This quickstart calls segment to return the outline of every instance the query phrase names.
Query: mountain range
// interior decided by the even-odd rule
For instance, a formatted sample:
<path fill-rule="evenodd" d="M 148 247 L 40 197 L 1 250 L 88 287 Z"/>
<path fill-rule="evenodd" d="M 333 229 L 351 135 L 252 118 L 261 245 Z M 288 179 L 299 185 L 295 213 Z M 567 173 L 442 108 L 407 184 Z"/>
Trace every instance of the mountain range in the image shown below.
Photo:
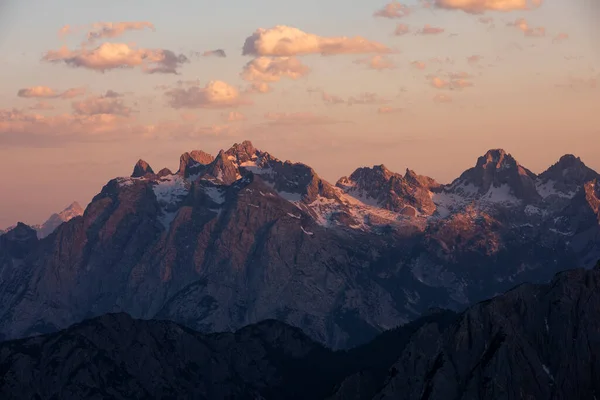
<path fill-rule="evenodd" d="M 74 202 L 58 213 L 53 213 L 44 223 L 31 226 L 37 233 L 37 237 L 41 239 L 49 235 L 61 224 L 68 221 L 74 217 L 83 215 L 84 210 L 78 202 Z M 16 224 L 0 231 L 1 235 L 15 228 Z"/>
<path fill-rule="evenodd" d="M 112 178 L 81 214 L 60 225 L 44 239 L 37 239 L 35 230 L 21 223 L 0 238 L 0 334 L 5 340 L 55 332 L 83 320 L 113 312 L 126 312 L 135 318 L 169 320 L 201 332 L 233 331 L 266 319 L 275 319 L 302 329 L 309 337 L 334 349 L 347 348 L 368 342 L 384 331 L 417 319 L 435 306 L 458 311 L 525 282 L 548 282 L 557 272 L 575 267 L 591 267 L 600 256 L 600 196 L 599 175 L 576 157 L 567 154 L 547 170 L 537 176 L 503 150 L 490 150 L 448 186 L 408 169 L 404 174 L 394 173 L 383 165 L 359 169 L 331 185 L 305 164 L 282 161 L 244 141 L 214 156 L 198 150 L 182 154 L 178 171 L 163 169 L 156 172 L 143 159 L 137 162 L 130 177 Z"/>
<path fill-rule="evenodd" d="M 600 262 L 594 270 L 577 269 L 557 274 L 550 283 L 541 285 L 524 284 L 500 296 L 472 306 L 461 314 L 437 309 L 407 325 L 383 333 L 367 344 L 345 351 L 333 351 L 312 340 L 300 330 L 278 321 L 268 320 L 242 328 L 234 333 L 203 334 L 169 321 L 137 320 L 124 313 L 108 314 L 84 321 L 59 332 L 0 344 L 0 396 L 4 399 L 123 399 L 142 398 L 351 400 L 418 399 L 440 400 L 451 399 L 594 399 L 600 397 L 600 333 Z"/>

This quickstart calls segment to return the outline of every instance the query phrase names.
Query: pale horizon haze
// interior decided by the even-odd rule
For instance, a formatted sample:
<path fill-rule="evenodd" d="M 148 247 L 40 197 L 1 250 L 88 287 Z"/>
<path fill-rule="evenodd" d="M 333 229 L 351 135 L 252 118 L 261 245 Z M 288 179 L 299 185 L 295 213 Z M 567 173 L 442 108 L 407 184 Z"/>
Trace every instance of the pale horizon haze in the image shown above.
<path fill-rule="evenodd" d="M 600 172 L 600 49 L 599 10 L 595 0 L 483 0 L 377 1 L 306 0 L 302 2 L 268 0 L 246 1 L 140 1 L 7 0 L 0 2 L 0 56 L 4 72 L 0 92 L 0 210 L 0 230 L 20 221 L 36 225 L 76 200 L 84 207 L 111 178 L 130 175 L 137 159 L 145 159 L 156 172 L 165 166 L 176 172 L 181 154 L 198 148 L 213 154 L 245 140 L 281 159 L 306 163 L 331 183 L 360 167 L 382 164 L 400 174 L 408 168 L 448 184 L 491 148 L 503 148 L 536 174 L 543 171 L 565 154 L 576 154 L 590 167 Z"/>

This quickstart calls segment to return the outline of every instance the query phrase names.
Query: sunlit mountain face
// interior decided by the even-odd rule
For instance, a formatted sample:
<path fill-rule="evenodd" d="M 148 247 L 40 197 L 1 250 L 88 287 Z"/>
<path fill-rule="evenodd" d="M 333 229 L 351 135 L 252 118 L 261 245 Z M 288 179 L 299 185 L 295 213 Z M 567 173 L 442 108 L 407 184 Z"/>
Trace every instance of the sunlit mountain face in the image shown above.
<path fill-rule="evenodd" d="M 236 4 L 172 1 L 122 2 L 107 0 L 100 5 L 58 0 L 36 4 L 12 1 L 0 3 L 0 53 L 6 78 L 0 88 L 0 378 L 0 399 L 26 398 L 387 399 L 600 398 L 597 382 L 598 261 L 600 257 L 600 181 L 598 160 L 600 55 L 596 39 L 598 7 L 589 0 L 562 2 L 535 0 L 419 0 L 348 3 L 340 0 L 291 2 L 269 0 Z"/>
<path fill-rule="evenodd" d="M 112 178 L 78 217 L 74 205 L 61 214 L 72 216 L 46 236 L 22 223 L 3 236 L 5 278 L 2 334 L 9 339 L 56 331 L 85 318 L 119 310 L 140 318 L 169 319 L 206 333 L 238 328 L 267 319 L 278 319 L 301 329 L 313 339 L 334 348 L 344 348 L 366 342 L 387 329 L 415 320 L 433 307 L 459 310 L 525 282 L 547 282 L 556 272 L 575 267 L 591 267 L 598 257 L 598 174 L 573 155 L 566 155 L 538 176 L 502 149 L 491 149 L 450 184 L 441 184 L 410 169 L 401 175 L 382 165 L 358 168 L 332 185 L 306 164 L 284 161 L 244 140 L 214 156 L 198 149 L 181 154 L 177 171 L 152 166 L 144 160 L 137 161 L 130 176 Z M 23 290 L 32 291 L 36 296 L 24 296 Z"/>

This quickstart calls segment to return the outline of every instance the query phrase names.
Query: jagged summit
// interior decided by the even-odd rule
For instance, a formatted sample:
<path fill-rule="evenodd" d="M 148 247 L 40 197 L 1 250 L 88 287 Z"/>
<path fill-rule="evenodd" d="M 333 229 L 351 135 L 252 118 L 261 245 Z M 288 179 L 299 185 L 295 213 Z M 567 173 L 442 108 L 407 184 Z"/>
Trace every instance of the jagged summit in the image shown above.
<path fill-rule="evenodd" d="M 139 178 L 144 176 L 148 174 L 154 174 L 154 172 L 150 166 L 147 162 L 141 159 L 139 159 L 137 163 L 136 163 L 134 167 L 133 172 L 131 175 L 132 178 Z"/>
<path fill-rule="evenodd" d="M 59 213 L 59 215 L 72 218 L 72 217 L 82 215 L 84 211 L 83 207 L 76 201 L 72 203 Z"/>
<path fill-rule="evenodd" d="M 585 165 L 581 159 L 571 154 L 566 154 L 559 159 L 559 161 L 554 164 L 541 174 L 539 177 L 544 182 L 551 180 L 565 184 L 571 183 L 580 185 L 598 177 L 598 173 L 597 173 Z"/>
<path fill-rule="evenodd" d="M 179 169 L 176 174 L 186 177 L 195 173 L 196 173 L 199 167 L 207 165 L 214 161 L 214 157 L 208 153 L 201 150 L 193 150 L 195 151 L 183 153 L 180 157 Z"/>
<path fill-rule="evenodd" d="M 480 196 L 487 197 L 491 200 L 502 198 L 509 201 L 512 199 L 519 201 L 523 200 L 529 203 L 536 202 L 540 197 L 537 192 L 535 185 L 536 175 L 521 165 L 508 153 L 502 149 L 493 149 L 488 151 L 482 156 L 478 158 L 476 165 L 463 173 L 450 187 L 452 190 L 458 187 L 463 191 L 465 187 L 469 187 L 476 191 Z"/>
<path fill-rule="evenodd" d="M 38 237 L 41 239 L 51 234 L 59 225 L 76 217 L 83 215 L 84 210 L 79 203 L 75 201 L 58 213 L 52 214 L 43 224 L 34 226 L 37 231 Z"/>
<path fill-rule="evenodd" d="M 242 163 L 250 161 L 256 158 L 259 152 L 253 145 L 250 141 L 247 140 L 240 143 L 236 143 L 229 149 L 225 153 L 229 156 L 234 157 L 238 163 Z"/>
<path fill-rule="evenodd" d="M 483 156 L 479 157 L 476 164 L 476 168 L 480 168 L 489 169 L 493 168 L 498 170 L 505 169 L 513 167 L 517 167 L 519 165 L 515 159 L 503 149 L 491 149 L 486 152 Z"/>
<path fill-rule="evenodd" d="M 366 167 L 356 169 L 349 177 L 342 177 L 335 185 L 340 188 L 347 194 L 362 202 L 406 215 L 413 216 L 420 214 L 431 215 L 436 209 L 429 192 L 430 188 L 436 186 L 435 180 L 427 177 L 421 176 L 408 169 L 405 176 L 391 171 L 382 164 L 370 168 Z"/>

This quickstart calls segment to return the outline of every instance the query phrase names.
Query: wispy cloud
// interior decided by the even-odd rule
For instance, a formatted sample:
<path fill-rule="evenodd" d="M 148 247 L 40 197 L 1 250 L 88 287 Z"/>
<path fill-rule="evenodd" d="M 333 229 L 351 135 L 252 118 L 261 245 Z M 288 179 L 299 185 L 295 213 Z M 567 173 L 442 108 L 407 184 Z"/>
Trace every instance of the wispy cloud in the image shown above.
<path fill-rule="evenodd" d="M 530 27 L 526 19 L 524 18 L 519 18 L 512 22 L 507 23 L 507 26 L 515 27 L 522 31 L 526 36 L 533 37 L 543 37 L 546 33 L 546 29 L 543 27 Z"/>
<path fill-rule="evenodd" d="M 84 95 L 86 92 L 86 88 L 72 88 L 61 92 L 45 86 L 35 86 L 33 87 L 21 89 L 17 92 L 17 96 L 25 98 L 34 98 L 57 99 L 69 99 Z"/>
<path fill-rule="evenodd" d="M 433 0 L 434 7 L 451 10 L 460 10 L 472 14 L 480 14 L 489 11 L 505 12 L 530 10 L 539 7 L 542 3 L 543 0 Z"/>
<path fill-rule="evenodd" d="M 216 50 L 211 50 L 203 52 L 202 55 L 204 57 L 215 57 L 224 58 L 227 56 L 225 50 L 221 49 L 214 49 Z"/>
<path fill-rule="evenodd" d="M 122 35 L 127 31 L 149 29 L 154 31 L 155 29 L 152 23 L 145 21 L 136 21 L 134 22 L 101 22 L 93 24 L 91 29 L 87 34 L 87 38 L 88 42 L 92 43 L 97 40 L 110 38 L 110 39 L 118 37 Z"/>
<path fill-rule="evenodd" d="M 401 3 L 395 1 L 385 5 L 383 8 L 375 12 L 374 15 L 376 17 L 380 17 L 392 19 L 401 18 L 408 16 L 411 12 L 411 8 Z"/>
<path fill-rule="evenodd" d="M 442 28 L 432 26 L 428 24 L 426 24 L 423 28 L 417 31 L 416 33 L 420 35 L 435 35 L 443 33 L 445 30 Z"/>
<path fill-rule="evenodd" d="M 393 69 L 397 67 L 391 58 L 381 55 L 373 55 L 375 56 L 355 60 L 354 63 L 357 64 L 366 65 L 370 69 L 379 70 L 379 71 L 387 69 Z"/>

